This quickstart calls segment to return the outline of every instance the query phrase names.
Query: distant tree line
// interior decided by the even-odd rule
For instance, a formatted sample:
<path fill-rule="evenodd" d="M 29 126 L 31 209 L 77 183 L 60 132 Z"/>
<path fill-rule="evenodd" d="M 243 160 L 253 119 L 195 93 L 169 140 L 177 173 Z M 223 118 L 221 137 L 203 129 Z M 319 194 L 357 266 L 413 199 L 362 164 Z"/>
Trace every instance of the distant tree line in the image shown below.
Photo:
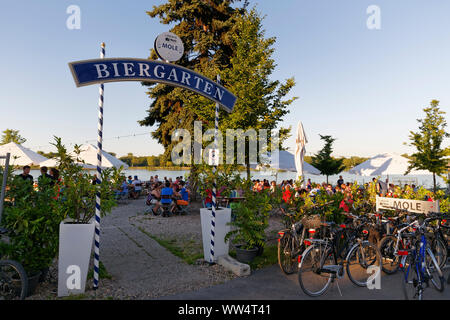
<path fill-rule="evenodd" d="M 131 153 L 128 153 L 127 156 L 123 156 L 119 158 L 122 161 L 133 167 L 178 167 L 170 161 L 166 161 L 164 158 L 164 153 L 156 156 L 135 156 Z M 354 156 L 348 157 L 350 158 L 341 157 L 343 165 L 345 167 L 344 171 L 348 170 L 361 163 L 369 159 L 369 158 Z M 304 158 L 305 162 L 312 164 L 312 156 L 305 156 Z"/>
<path fill-rule="evenodd" d="M 170 160 L 166 161 L 163 154 L 162 154 L 155 156 L 135 156 L 131 153 L 128 153 L 127 156 L 120 157 L 119 159 L 124 162 L 133 167 L 177 167 Z"/>
<path fill-rule="evenodd" d="M 347 158 L 345 157 L 336 158 L 336 160 L 342 160 L 342 163 L 345 168 L 343 171 L 346 171 L 360 164 L 369 159 L 368 157 L 361 157 L 355 156 L 351 156 Z M 304 159 L 304 161 L 310 164 L 312 164 L 312 156 L 305 156 Z"/>

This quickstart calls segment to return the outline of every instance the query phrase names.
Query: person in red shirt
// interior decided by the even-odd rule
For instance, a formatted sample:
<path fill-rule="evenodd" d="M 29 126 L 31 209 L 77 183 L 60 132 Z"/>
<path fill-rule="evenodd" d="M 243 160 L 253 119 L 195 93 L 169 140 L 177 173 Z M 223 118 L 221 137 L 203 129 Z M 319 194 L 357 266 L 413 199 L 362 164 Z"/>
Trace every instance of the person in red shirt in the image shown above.
<path fill-rule="evenodd" d="M 339 208 L 342 208 L 346 213 L 350 212 L 350 207 L 352 206 L 353 202 L 352 196 L 351 193 L 347 193 L 345 199 L 342 200 L 339 206 Z"/>
<path fill-rule="evenodd" d="M 212 206 L 212 191 L 210 189 L 206 189 L 206 195 L 207 195 L 205 199 L 205 207 L 207 208 L 211 208 Z M 220 197 L 220 190 L 216 191 L 216 199 L 219 195 Z M 217 203 L 217 198 L 216 201 Z"/>
<path fill-rule="evenodd" d="M 282 195 L 283 200 L 287 203 L 290 201 L 291 197 L 292 194 L 289 186 L 286 186 L 284 191 L 283 192 L 283 197 Z"/>

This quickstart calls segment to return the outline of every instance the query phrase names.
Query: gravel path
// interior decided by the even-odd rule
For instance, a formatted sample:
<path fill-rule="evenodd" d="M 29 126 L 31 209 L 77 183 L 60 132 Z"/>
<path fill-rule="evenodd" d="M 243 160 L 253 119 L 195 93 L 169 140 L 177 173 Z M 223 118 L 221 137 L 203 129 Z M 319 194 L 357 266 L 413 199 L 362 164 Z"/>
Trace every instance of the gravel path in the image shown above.
<path fill-rule="evenodd" d="M 197 253 L 202 252 L 202 241 L 199 205 L 194 203 L 191 207 L 190 214 L 185 216 L 174 216 L 169 218 L 157 217 L 145 214 L 147 207 L 143 198 L 136 200 L 129 200 L 113 209 L 112 213 L 102 219 L 101 225 L 100 250 L 100 259 L 113 279 L 100 279 L 99 287 L 95 292 L 92 288 L 92 279 L 88 279 L 86 293 L 74 298 L 83 299 L 153 299 L 158 297 L 182 293 L 200 289 L 223 283 L 237 277 L 219 265 L 210 265 L 199 259 L 193 264 L 189 264 L 171 253 L 155 241 L 153 237 L 160 239 L 172 241 L 178 245 L 182 244 L 187 247 L 188 252 Z M 49 271 L 46 281 L 39 285 L 34 295 L 27 299 L 57 299 L 57 260 Z M 283 228 L 278 219 L 272 218 L 268 232 L 268 240 L 276 236 L 276 231 Z"/>

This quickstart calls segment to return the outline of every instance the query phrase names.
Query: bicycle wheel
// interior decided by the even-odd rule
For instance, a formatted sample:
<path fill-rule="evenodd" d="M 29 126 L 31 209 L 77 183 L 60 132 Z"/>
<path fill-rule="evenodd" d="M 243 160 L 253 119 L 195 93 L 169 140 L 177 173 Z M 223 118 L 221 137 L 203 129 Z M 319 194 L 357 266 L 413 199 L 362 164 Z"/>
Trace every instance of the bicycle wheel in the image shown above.
<path fill-rule="evenodd" d="M 435 257 L 438 264 L 441 269 L 446 265 L 447 259 L 447 248 L 443 241 L 439 238 L 434 238 L 431 244 L 431 249 Z"/>
<path fill-rule="evenodd" d="M 418 299 L 421 300 L 422 298 L 422 290 L 421 285 L 419 288 L 419 282 L 416 270 L 416 266 L 414 258 L 409 254 L 404 261 L 402 271 L 403 271 L 402 280 L 402 287 L 405 299 L 408 300 Z"/>
<path fill-rule="evenodd" d="M 334 264 L 331 253 L 331 245 L 320 243 L 316 243 L 304 251 L 298 273 L 298 278 L 299 284 L 303 291 L 305 293 L 310 296 L 315 297 L 323 295 L 328 289 L 332 280 L 333 274 L 329 272 L 321 272 L 321 269 L 325 266 Z"/>
<path fill-rule="evenodd" d="M 295 239 L 290 232 L 286 232 L 282 237 L 278 243 L 278 262 L 280 267 L 284 273 L 288 275 L 298 271 L 297 253 L 299 252 L 299 245 Z"/>
<path fill-rule="evenodd" d="M 425 269 L 428 276 L 436 290 L 440 291 L 441 293 L 444 289 L 444 279 L 443 274 L 435 257 L 432 251 L 428 246 L 425 255 Z"/>
<path fill-rule="evenodd" d="M 22 300 L 25 299 L 28 289 L 28 279 L 25 271 L 22 266 L 18 262 L 10 260 L 0 260 L 0 300 L 13 300 L 18 299 Z"/>
<path fill-rule="evenodd" d="M 381 239 L 379 246 L 379 250 L 381 255 L 382 269 L 386 274 L 393 274 L 397 272 L 399 265 L 399 257 L 395 253 L 397 238 L 391 235 L 387 235 Z"/>
<path fill-rule="evenodd" d="M 376 245 L 367 241 L 365 241 L 357 245 L 352 248 L 346 258 L 347 263 L 347 267 L 346 267 L 349 278 L 355 285 L 362 287 L 367 287 L 369 278 L 375 271 L 376 277 L 380 277 L 381 267 L 381 255 Z"/>

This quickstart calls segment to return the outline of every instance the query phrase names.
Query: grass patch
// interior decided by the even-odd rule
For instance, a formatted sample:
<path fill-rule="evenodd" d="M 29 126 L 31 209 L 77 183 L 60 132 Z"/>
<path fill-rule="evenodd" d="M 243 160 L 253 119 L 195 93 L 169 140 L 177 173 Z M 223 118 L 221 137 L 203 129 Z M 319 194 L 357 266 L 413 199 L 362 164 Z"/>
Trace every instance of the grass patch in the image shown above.
<path fill-rule="evenodd" d="M 174 255 L 180 258 L 187 263 L 192 265 L 199 259 L 203 258 L 203 247 L 194 241 L 196 240 L 190 239 L 191 240 L 171 238 L 173 239 L 162 239 L 150 234 L 141 227 L 138 227 L 139 230 L 155 241 Z"/>
<path fill-rule="evenodd" d="M 251 270 L 256 270 L 269 266 L 271 266 L 278 263 L 278 250 L 277 245 L 271 244 L 273 245 L 266 245 L 264 248 L 263 254 L 261 256 L 257 256 L 253 261 L 249 263 Z M 236 254 L 235 250 L 231 250 L 229 254 L 231 257 L 236 258 Z"/>
<path fill-rule="evenodd" d="M 99 278 L 113 279 L 112 278 L 112 277 L 107 271 L 105 267 L 101 261 L 99 263 Z M 88 273 L 87 279 L 93 279 L 94 270 L 92 268 Z"/>

